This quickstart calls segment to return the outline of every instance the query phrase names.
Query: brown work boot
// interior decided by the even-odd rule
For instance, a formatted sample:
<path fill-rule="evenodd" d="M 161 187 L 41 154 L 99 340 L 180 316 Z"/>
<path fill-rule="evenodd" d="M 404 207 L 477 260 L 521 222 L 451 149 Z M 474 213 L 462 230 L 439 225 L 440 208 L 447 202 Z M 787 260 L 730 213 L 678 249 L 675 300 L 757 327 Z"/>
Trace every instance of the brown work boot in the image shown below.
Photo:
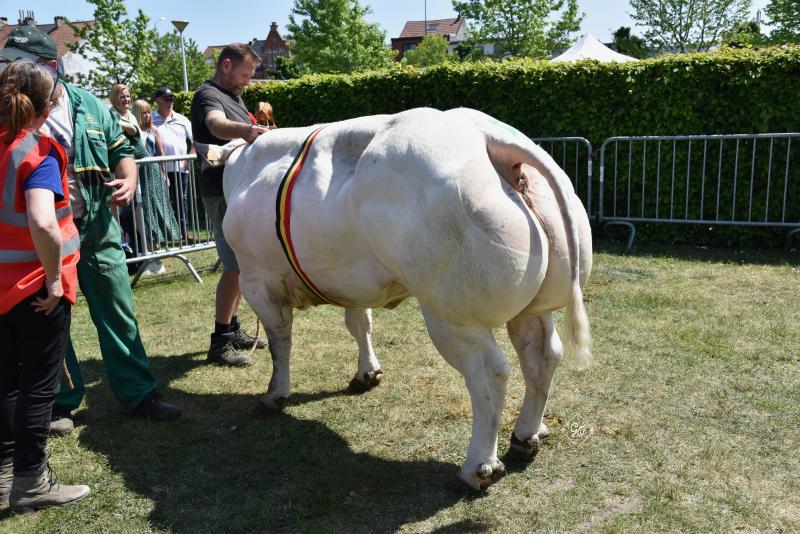
<path fill-rule="evenodd" d="M 252 364 L 252 360 L 248 355 L 240 353 L 233 344 L 233 333 L 226 334 L 212 334 L 210 348 L 207 355 L 207 360 L 212 363 L 222 365 L 244 367 Z"/>
<path fill-rule="evenodd" d="M 0 507 L 8 506 L 13 479 L 13 459 L 9 459 L 0 464 Z"/>
<path fill-rule="evenodd" d="M 10 506 L 13 514 L 28 513 L 46 507 L 62 505 L 82 499 L 90 494 L 90 488 L 85 485 L 64 485 L 59 482 L 48 464 L 39 475 L 28 477 L 14 476 L 10 497 Z"/>
<path fill-rule="evenodd" d="M 73 413 L 71 410 L 54 405 L 49 430 L 49 435 L 58 437 L 66 435 L 74 430 Z"/>

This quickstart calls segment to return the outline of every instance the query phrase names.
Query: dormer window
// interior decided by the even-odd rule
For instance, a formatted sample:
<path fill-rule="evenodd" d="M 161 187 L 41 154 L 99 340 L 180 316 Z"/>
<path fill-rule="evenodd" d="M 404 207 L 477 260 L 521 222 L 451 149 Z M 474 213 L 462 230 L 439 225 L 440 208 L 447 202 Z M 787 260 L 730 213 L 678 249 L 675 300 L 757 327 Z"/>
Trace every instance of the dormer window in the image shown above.
<path fill-rule="evenodd" d="M 438 27 L 438 23 L 433 22 L 429 22 L 428 24 L 427 22 L 427 29 L 426 27 L 427 32 L 432 32 L 436 31 Z"/>

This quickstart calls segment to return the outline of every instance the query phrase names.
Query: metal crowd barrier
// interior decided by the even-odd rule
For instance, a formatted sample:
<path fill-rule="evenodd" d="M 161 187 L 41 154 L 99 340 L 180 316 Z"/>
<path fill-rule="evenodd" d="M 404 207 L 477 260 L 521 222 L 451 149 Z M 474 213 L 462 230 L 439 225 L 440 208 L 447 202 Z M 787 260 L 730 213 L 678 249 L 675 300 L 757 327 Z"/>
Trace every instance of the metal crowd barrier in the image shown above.
<path fill-rule="evenodd" d="M 594 183 L 592 178 L 593 168 L 592 164 L 593 152 L 591 143 L 583 137 L 548 137 L 544 138 L 530 138 L 551 155 L 556 162 L 569 177 L 590 218 L 597 218 L 596 208 L 592 203 Z"/>
<path fill-rule="evenodd" d="M 600 146 L 599 219 L 604 226 L 621 225 L 629 229 L 628 248 L 632 247 L 636 231 L 635 222 L 663 222 L 696 224 L 737 225 L 792 228 L 786 238 L 790 241 L 800 228 L 800 133 L 778 133 L 772 134 L 656 136 L 638 137 L 611 137 Z"/>
<path fill-rule="evenodd" d="M 135 160 L 140 173 L 137 188 L 130 208 L 120 212 L 120 220 L 123 231 L 123 241 L 127 241 L 132 253 L 127 260 L 127 264 L 139 264 L 130 286 L 135 286 L 147 267 L 154 261 L 170 257 L 179 258 L 198 283 L 202 284 L 202 280 L 186 254 L 192 252 L 214 248 L 215 244 L 212 230 L 196 188 L 195 167 L 196 154 L 180 156 L 165 156 L 149 157 Z M 185 168 L 185 174 L 167 174 L 176 171 L 180 173 Z M 165 183 L 169 177 L 169 186 Z M 161 184 L 154 183 L 161 179 Z M 160 194 L 161 198 L 154 198 Z"/>

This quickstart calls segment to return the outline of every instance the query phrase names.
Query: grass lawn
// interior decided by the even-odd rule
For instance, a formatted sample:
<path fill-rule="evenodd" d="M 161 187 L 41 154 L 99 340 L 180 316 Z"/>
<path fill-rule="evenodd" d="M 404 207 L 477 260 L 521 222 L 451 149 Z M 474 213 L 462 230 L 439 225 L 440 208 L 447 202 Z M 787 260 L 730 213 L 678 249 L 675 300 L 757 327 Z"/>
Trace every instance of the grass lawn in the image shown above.
<path fill-rule="evenodd" d="M 632 255 L 609 244 L 595 255 L 595 266 L 586 294 L 594 341 L 595 364 L 582 371 L 565 364 L 556 374 L 546 416 L 552 432 L 535 461 L 527 466 L 506 461 L 509 475 L 480 496 L 471 495 L 458 484 L 455 475 L 464 457 L 472 423 L 469 398 L 460 376 L 435 352 L 414 299 L 394 310 L 374 312 L 374 344 L 385 373 L 379 388 L 358 397 L 344 391 L 356 368 L 357 347 L 344 326 L 342 311 L 328 306 L 295 313 L 292 399 L 283 414 L 264 419 L 253 412 L 257 397 L 265 391 L 270 371 L 269 352 L 258 350 L 254 367 L 230 369 L 205 365 L 217 275 L 208 270 L 214 259 L 209 251 L 190 256 L 203 270 L 204 285 L 196 284 L 176 259 L 165 262 L 173 275 L 142 279 L 134 291 L 141 331 L 164 396 L 184 409 L 184 418 L 172 423 L 151 423 L 126 417 L 107 388 L 94 330 L 84 304 L 75 306 L 73 333 L 89 390 L 72 435 L 49 441 L 52 465 L 65 482 L 91 484 L 93 496 L 75 505 L 12 517 L 0 510 L 0 532 L 495 532 L 800 531 L 800 255 L 797 251 L 749 252 L 641 247 Z M 523 396 L 523 380 L 504 329 L 496 333 L 513 367 L 499 439 L 504 452 Z M 254 314 L 246 307 L 241 318 L 252 334 Z"/>

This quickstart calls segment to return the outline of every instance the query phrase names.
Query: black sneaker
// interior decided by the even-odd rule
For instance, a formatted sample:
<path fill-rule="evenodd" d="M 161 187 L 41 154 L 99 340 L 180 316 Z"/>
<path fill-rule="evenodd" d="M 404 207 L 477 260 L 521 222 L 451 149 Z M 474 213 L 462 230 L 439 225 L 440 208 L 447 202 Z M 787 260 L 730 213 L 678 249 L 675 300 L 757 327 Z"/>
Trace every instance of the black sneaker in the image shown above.
<path fill-rule="evenodd" d="M 181 416 L 181 410 L 173 404 L 161 400 L 160 395 L 155 392 L 150 392 L 133 411 L 132 415 L 140 417 L 144 417 L 156 421 L 169 421 L 177 419 Z"/>
<path fill-rule="evenodd" d="M 243 367 L 248 366 L 252 364 L 252 359 L 247 355 L 240 353 L 234 344 L 234 333 L 229 333 L 225 334 L 211 334 L 211 344 L 207 356 L 207 361 L 220 365 Z"/>
<path fill-rule="evenodd" d="M 231 341 L 232 346 L 239 350 L 251 350 L 255 341 L 256 348 L 261 349 L 265 348 L 267 344 L 263 338 L 255 338 L 247 334 L 243 329 L 240 328 L 229 334 L 232 336 Z"/>

